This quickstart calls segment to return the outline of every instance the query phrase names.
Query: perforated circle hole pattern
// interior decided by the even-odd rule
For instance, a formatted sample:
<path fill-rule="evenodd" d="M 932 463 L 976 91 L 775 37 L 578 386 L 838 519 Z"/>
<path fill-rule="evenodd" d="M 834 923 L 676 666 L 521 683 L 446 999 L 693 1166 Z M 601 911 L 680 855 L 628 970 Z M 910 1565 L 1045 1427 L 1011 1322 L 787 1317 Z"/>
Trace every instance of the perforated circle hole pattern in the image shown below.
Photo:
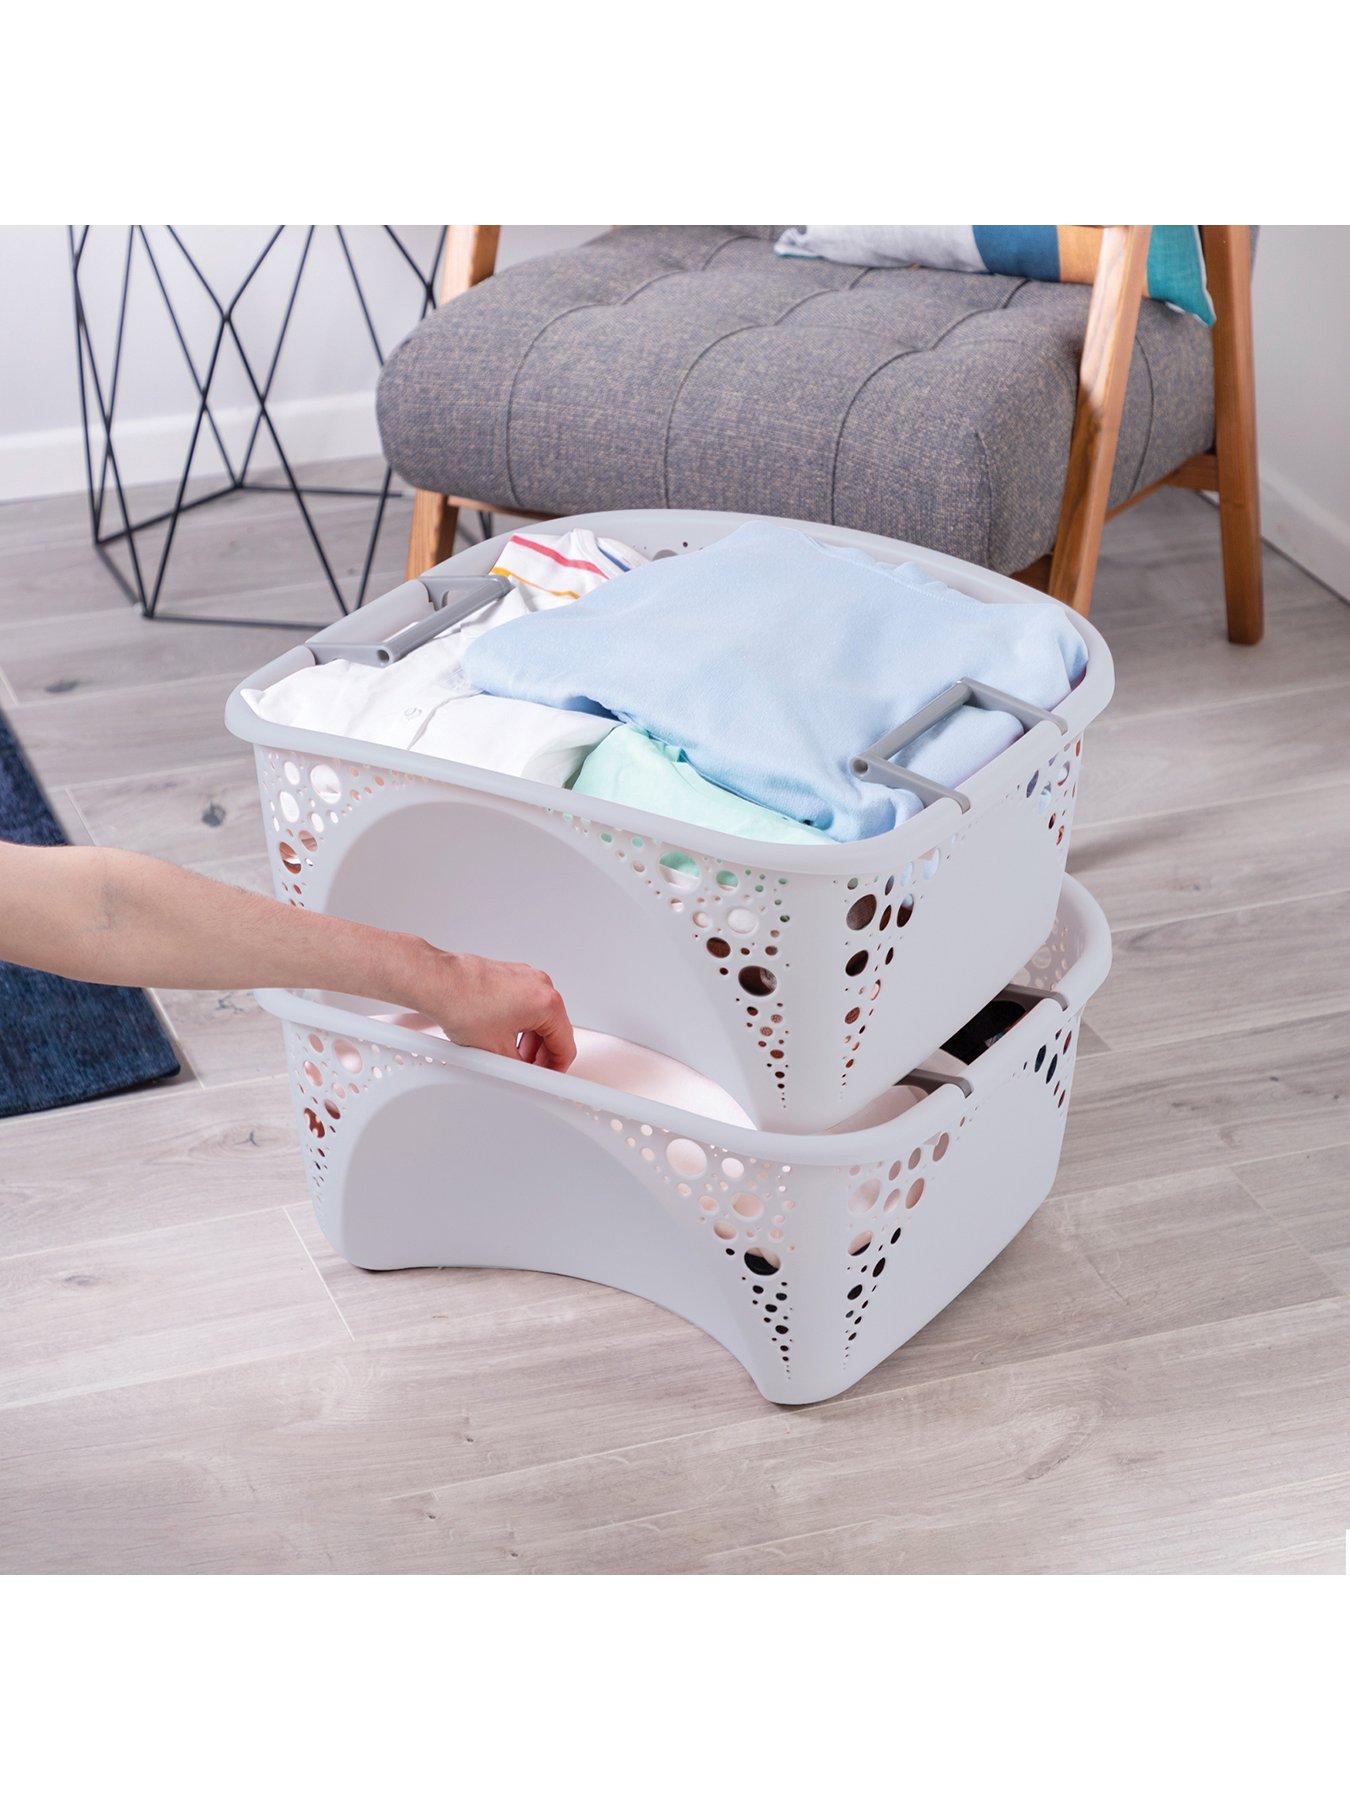
<path fill-rule="evenodd" d="M 747 1267 L 752 1274 L 766 1276 L 777 1272 L 781 1266 L 781 1259 L 777 1253 L 770 1249 L 757 1247 L 746 1251 L 744 1258 Z"/>
<path fill-rule="evenodd" d="M 679 1174 L 691 1177 L 701 1176 L 707 1168 L 707 1156 L 700 1145 L 689 1139 L 678 1138 L 670 1141 L 666 1149 L 667 1160 L 672 1168 Z"/>
<path fill-rule="evenodd" d="M 340 778 L 330 765 L 320 763 L 313 766 L 310 771 L 311 785 L 316 795 L 323 804 L 330 806 L 336 805 L 342 794 L 342 786 Z"/>
<path fill-rule="evenodd" d="M 875 1205 L 880 1193 L 880 1182 L 875 1179 L 869 1179 L 861 1184 L 851 1195 L 848 1202 L 849 1210 L 855 1214 L 865 1213 Z"/>
<path fill-rule="evenodd" d="M 864 930 L 871 922 L 876 913 L 877 903 L 875 895 L 868 893 L 852 903 L 847 912 L 846 921 L 849 930 L 855 932 Z"/>

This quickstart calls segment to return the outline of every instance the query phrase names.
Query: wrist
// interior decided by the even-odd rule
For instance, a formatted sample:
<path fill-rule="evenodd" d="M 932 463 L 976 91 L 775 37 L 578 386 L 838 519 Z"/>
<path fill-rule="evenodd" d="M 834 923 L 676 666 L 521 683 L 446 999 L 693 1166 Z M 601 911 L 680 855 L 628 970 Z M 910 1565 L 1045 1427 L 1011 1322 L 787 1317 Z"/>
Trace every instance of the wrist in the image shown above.
<path fill-rule="evenodd" d="M 425 1013 L 436 990 L 445 986 L 454 962 L 453 954 L 438 949 L 426 940 L 411 934 L 386 933 L 383 947 L 384 979 L 380 992 L 404 1008 Z"/>

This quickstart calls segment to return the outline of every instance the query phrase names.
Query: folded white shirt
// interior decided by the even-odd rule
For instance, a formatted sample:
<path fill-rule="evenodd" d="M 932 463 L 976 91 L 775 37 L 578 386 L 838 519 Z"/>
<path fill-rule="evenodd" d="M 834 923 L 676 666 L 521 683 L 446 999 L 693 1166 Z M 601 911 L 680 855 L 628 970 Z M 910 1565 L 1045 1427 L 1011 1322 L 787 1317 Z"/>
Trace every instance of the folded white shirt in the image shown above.
<path fill-rule="evenodd" d="M 411 747 L 423 754 L 566 788 L 574 780 L 589 753 L 617 725 L 615 720 L 532 703 L 476 694 L 438 706 Z"/>
<path fill-rule="evenodd" d="M 388 665 L 377 666 L 337 659 L 300 670 L 264 690 L 244 690 L 258 715 L 274 723 L 405 749 L 411 748 L 432 715 L 443 703 L 482 693 L 462 676 L 462 656 L 469 643 L 491 628 L 532 611 L 524 597 L 512 592 L 485 609 L 483 614 Z"/>

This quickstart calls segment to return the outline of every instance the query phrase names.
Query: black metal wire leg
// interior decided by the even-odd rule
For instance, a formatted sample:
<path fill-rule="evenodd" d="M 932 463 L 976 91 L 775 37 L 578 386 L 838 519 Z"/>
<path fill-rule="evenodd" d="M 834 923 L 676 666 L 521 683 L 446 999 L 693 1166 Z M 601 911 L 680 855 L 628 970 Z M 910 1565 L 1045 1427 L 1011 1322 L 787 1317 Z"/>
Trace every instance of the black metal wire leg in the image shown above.
<path fill-rule="evenodd" d="M 271 400 L 318 230 L 333 230 L 378 371 L 385 353 L 346 227 L 282 226 L 272 227 L 255 259 L 231 294 L 221 297 L 176 227 L 164 227 L 168 246 L 205 295 L 213 320 L 205 356 L 194 354 L 165 269 L 165 256 L 144 225 L 127 228 L 121 264 L 110 364 L 100 364 L 86 301 L 87 259 L 93 227 L 68 227 L 83 445 L 92 545 L 127 597 L 147 618 L 204 623 L 263 625 L 300 633 L 317 627 L 279 619 L 242 619 L 167 611 L 162 608 L 171 558 L 182 520 L 193 511 L 246 491 L 291 494 L 334 603 L 341 614 L 365 602 L 390 498 L 401 498 L 388 467 L 378 488 L 310 485 L 299 480 L 285 449 Z M 152 292 L 161 304 L 196 397 L 186 454 L 169 503 L 133 520 L 117 446 L 117 412 L 122 393 L 128 322 L 137 264 L 149 268 Z M 308 500 L 319 496 L 374 500 L 373 516 L 353 594 L 346 595 Z M 237 311 L 288 234 L 302 239 L 280 317 L 266 356 L 251 355 L 245 346 Z M 241 457 L 231 458 L 227 431 L 212 397 L 223 367 L 233 360 L 242 371 L 251 395 L 251 417 Z M 425 271 L 395 228 L 384 226 L 385 236 L 416 283 L 418 321 L 435 307 L 435 277 L 447 241 L 445 228 L 438 233 L 430 265 Z M 207 492 L 188 496 L 198 449 L 210 444 L 224 474 Z M 250 475 L 251 466 L 265 433 L 282 479 L 270 483 Z M 146 561 L 144 533 L 163 529 L 158 555 Z M 121 524 L 104 521 L 111 494 Z M 125 568 L 112 552 L 125 551 Z M 480 514 L 486 535 L 491 520 Z"/>

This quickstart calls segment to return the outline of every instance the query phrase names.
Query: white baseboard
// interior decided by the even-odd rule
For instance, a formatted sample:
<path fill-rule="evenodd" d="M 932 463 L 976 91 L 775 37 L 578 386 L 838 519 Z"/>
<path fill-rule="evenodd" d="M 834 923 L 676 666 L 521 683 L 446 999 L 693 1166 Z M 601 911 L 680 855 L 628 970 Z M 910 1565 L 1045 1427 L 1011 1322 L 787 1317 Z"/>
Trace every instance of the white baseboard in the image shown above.
<path fill-rule="evenodd" d="M 1350 599 L 1350 521 L 1337 517 L 1267 467 L 1261 477 L 1262 534 L 1265 540 L 1345 599 Z"/>
<path fill-rule="evenodd" d="M 277 403 L 270 408 L 289 463 L 296 464 L 374 454 L 380 450 L 372 391 Z M 83 435 L 78 427 L 0 436 L 0 501 L 74 492 L 83 488 L 86 480 Z M 180 474 L 195 417 L 190 413 L 116 422 L 115 444 L 122 481 L 128 485 L 174 479 Z M 214 412 L 231 458 L 241 458 L 255 415 L 253 408 L 237 407 Z M 203 426 L 194 457 L 193 475 L 212 475 L 223 469 L 208 430 Z M 260 434 L 251 467 L 261 471 L 279 466 L 266 430 Z"/>

